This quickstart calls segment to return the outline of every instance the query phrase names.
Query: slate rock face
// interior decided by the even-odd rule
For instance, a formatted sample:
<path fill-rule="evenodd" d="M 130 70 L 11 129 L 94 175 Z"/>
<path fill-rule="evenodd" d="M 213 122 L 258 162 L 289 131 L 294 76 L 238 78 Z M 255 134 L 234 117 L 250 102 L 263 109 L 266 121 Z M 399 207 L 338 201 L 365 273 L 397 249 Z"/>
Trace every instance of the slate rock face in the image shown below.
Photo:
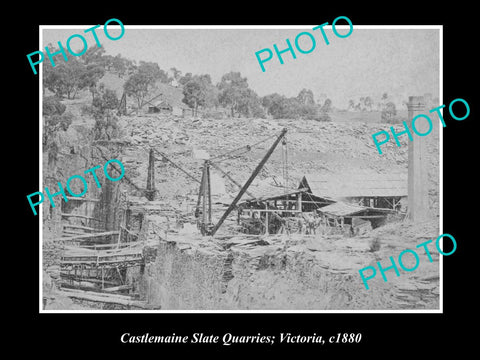
<path fill-rule="evenodd" d="M 357 270 L 380 261 L 386 265 L 390 256 L 396 257 L 402 251 L 425 241 L 425 236 L 434 236 L 439 227 L 433 220 L 422 224 L 414 225 L 407 222 L 402 222 L 375 229 L 370 234 L 359 237 L 329 236 L 296 234 L 259 237 L 239 234 L 214 238 L 191 234 L 187 235 L 171 233 L 168 241 L 160 241 L 155 262 L 148 264 L 149 270 L 144 277 L 144 282 L 150 285 L 144 289 L 148 298 L 157 303 L 164 309 L 259 309 L 346 310 L 439 309 L 439 256 L 432 251 L 433 263 L 428 262 L 426 255 L 419 254 L 421 262 L 417 270 L 411 273 L 402 272 L 398 278 L 391 270 L 386 283 L 380 275 L 369 282 L 370 289 L 366 290 Z M 370 252 L 370 241 L 379 236 L 381 244 L 377 252 Z"/>

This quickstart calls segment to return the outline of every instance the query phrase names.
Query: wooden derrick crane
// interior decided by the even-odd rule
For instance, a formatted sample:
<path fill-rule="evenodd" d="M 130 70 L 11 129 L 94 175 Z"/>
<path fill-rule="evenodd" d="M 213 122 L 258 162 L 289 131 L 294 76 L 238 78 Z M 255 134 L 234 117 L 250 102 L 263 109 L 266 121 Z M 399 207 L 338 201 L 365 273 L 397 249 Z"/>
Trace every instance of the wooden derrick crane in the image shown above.
<path fill-rule="evenodd" d="M 269 149 L 243 186 L 238 183 L 229 175 L 210 159 L 204 161 L 201 180 L 199 180 L 170 159 L 163 153 L 157 150 L 154 150 L 172 165 L 186 174 L 186 175 L 200 184 L 197 202 L 195 210 L 195 218 L 197 218 L 197 225 L 203 235 L 208 235 L 213 236 L 236 206 L 241 197 L 246 193 L 253 198 L 253 194 L 248 192 L 248 188 L 266 163 L 277 146 L 284 137 L 288 129 L 284 128 Z M 210 168 L 212 167 L 219 171 L 237 186 L 240 188 L 239 192 L 216 224 L 212 223 L 212 200 L 211 183 Z M 147 187 L 147 192 L 152 192 L 152 198 L 155 191 L 153 185 L 154 183 L 153 176 L 148 176 Z M 244 147 L 249 151 L 251 146 Z M 148 173 L 153 174 L 153 170 Z M 151 151 L 150 157 L 153 155 Z M 148 167 L 153 168 L 153 166 Z"/>
<path fill-rule="evenodd" d="M 252 173 L 249 178 L 241 188 L 239 192 L 220 219 L 216 224 L 212 223 L 211 183 L 210 180 L 210 168 L 214 164 L 209 160 L 205 161 L 202 174 L 202 179 L 200 183 L 199 195 L 195 212 L 195 216 L 199 219 L 199 227 L 202 235 L 208 235 L 213 236 L 234 208 L 243 195 L 248 192 L 248 188 L 266 163 L 277 146 L 284 137 L 288 129 L 284 128 L 278 136 L 265 155 Z M 218 165 L 213 167 L 218 169 Z M 200 214 L 202 215 L 200 219 Z"/>

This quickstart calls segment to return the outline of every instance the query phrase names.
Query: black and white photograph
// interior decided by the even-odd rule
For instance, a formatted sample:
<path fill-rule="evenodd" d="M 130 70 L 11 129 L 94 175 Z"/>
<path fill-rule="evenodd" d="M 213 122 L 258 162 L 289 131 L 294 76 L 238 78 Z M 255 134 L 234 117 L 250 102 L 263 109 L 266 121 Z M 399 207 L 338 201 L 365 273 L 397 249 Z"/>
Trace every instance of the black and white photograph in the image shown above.
<path fill-rule="evenodd" d="M 149 4 L 93 4 L 90 10 L 52 4 L 27 13 L 8 53 L 8 74 L 13 76 L 5 107 L 15 111 L 3 121 L 17 129 L 3 131 L 14 144 L 6 146 L 8 164 L 4 169 L 12 188 L 14 209 L 5 207 L 15 231 L 3 241 L 14 246 L 3 255 L 17 264 L 4 273 L 11 283 L 4 288 L 4 297 L 14 304 L 13 316 L 6 320 L 7 343 L 15 352 L 33 347 L 49 358 L 65 357 L 102 358 L 233 355 L 244 351 L 250 357 L 270 356 L 275 352 L 330 358 L 385 356 L 437 356 L 449 349 L 464 357 L 475 333 L 476 197 L 477 117 L 474 10 L 460 2 L 437 8 L 410 4 L 362 4 L 356 9 L 345 3 L 326 4 Z"/>
<path fill-rule="evenodd" d="M 43 46 L 50 48 L 56 66 L 45 60 L 42 65 L 42 152 L 43 186 L 56 196 L 46 197 L 39 207 L 42 219 L 42 310 L 111 310 L 192 311 L 239 310 L 296 311 L 441 310 L 441 256 L 435 246 L 415 247 L 440 234 L 440 118 L 429 110 L 441 107 L 441 26 L 351 26 L 342 18 L 335 25 L 322 28 L 325 38 L 311 27 L 147 27 L 109 26 L 108 37 L 99 31 L 100 48 L 94 43 L 88 48 L 74 36 L 69 44 L 74 54 L 84 53 L 65 62 L 55 41 L 87 32 L 83 29 L 42 28 Z M 430 118 L 411 119 L 420 114 L 430 114 Z"/>

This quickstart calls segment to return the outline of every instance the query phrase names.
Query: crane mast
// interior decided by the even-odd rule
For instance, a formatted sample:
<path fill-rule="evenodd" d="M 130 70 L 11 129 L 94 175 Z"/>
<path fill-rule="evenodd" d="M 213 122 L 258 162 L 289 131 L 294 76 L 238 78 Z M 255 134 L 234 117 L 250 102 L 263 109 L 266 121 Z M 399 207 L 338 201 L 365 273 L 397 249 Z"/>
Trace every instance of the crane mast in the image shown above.
<path fill-rule="evenodd" d="M 202 235 L 214 235 L 234 208 L 243 195 L 247 192 L 248 188 L 264 166 L 279 143 L 284 137 L 288 128 L 284 128 L 278 136 L 265 155 L 252 173 L 249 178 L 241 188 L 239 192 L 217 223 L 213 226 L 212 219 L 211 195 L 210 172 L 210 168 L 211 164 L 209 160 L 205 160 L 197 206 L 195 213 L 197 218 L 199 217 L 200 205 L 203 199 L 202 219 L 199 225 Z"/>

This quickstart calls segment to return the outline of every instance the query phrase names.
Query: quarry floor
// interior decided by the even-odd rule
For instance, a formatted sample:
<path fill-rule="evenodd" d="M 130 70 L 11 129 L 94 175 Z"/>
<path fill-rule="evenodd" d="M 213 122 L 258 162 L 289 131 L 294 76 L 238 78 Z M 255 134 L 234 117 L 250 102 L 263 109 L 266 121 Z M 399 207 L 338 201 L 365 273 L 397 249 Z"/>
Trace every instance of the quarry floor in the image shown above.
<path fill-rule="evenodd" d="M 358 271 L 379 261 L 387 267 L 390 255 L 396 260 L 401 251 L 412 248 L 428 239 L 434 239 L 439 235 L 438 206 L 438 135 L 432 134 L 432 145 L 429 149 L 428 187 L 430 199 L 431 221 L 415 225 L 407 221 L 388 224 L 361 236 L 349 237 L 338 235 L 300 235 L 259 237 L 255 239 L 232 233 L 227 225 L 234 223 L 233 214 L 216 238 L 202 237 L 172 226 L 168 234 L 151 232 L 149 236 L 150 247 L 157 248 L 157 259 L 148 264 L 141 278 L 145 300 L 161 305 L 163 310 L 220 310 L 224 309 L 261 310 L 390 310 L 439 308 L 439 255 L 433 247 L 431 264 L 419 250 L 420 265 L 414 272 L 401 271 L 398 277 L 390 270 L 385 283 L 380 274 L 368 282 L 370 289 L 365 288 Z M 398 148 L 393 142 L 384 147 L 384 156 L 379 156 L 370 136 L 388 124 L 355 122 L 351 123 L 261 119 L 192 119 L 163 115 L 145 114 L 120 118 L 123 143 L 120 158 L 126 169 L 126 175 L 142 189 L 146 185 L 149 147 L 159 150 L 199 179 L 202 162 L 193 156 L 194 150 L 201 149 L 214 156 L 279 133 L 283 127 L 288 127 L 288 187 L 296 187 L 304 173 L 319 172 L 345 174 L 366 170 L 381 173 L 406 171 L 408 162 L 406 141 Z M 197 183 L 159 157 L 155 163 L 157 198 L 175 211 L 174 223 L 192 221 L 193 207 L 198 191 Z M 219 165 L 242 184 L 263 156 L 273 139 Z M 281 152 L 275 152 L 250 188 L 253 193 L 266 185 L 283 184 Z M 86 129 L 91 128 L 92 119 L 77 119 L 59 140 L 64 149 L 81 144 Z M 45 309 L 90 309 L 92 305 L 75 302 L 60 295 L 53 295 Z M 228 202 L 239 189 L 224 179 L 219 184 L 219 195 Z M 60 159 L 59 167 L 65 173 L 79 173 L 72 170 Z M 148 220 L 165 231 L 164 224 L 152 215 Z M 128 196 L 139 197 L 138 191 L 126 184 Z M 81 100 L 66 105 L 71 109 L 82 105 Z M 370 251 L 374 240 L 380 244 L 378 251 Z"/>

